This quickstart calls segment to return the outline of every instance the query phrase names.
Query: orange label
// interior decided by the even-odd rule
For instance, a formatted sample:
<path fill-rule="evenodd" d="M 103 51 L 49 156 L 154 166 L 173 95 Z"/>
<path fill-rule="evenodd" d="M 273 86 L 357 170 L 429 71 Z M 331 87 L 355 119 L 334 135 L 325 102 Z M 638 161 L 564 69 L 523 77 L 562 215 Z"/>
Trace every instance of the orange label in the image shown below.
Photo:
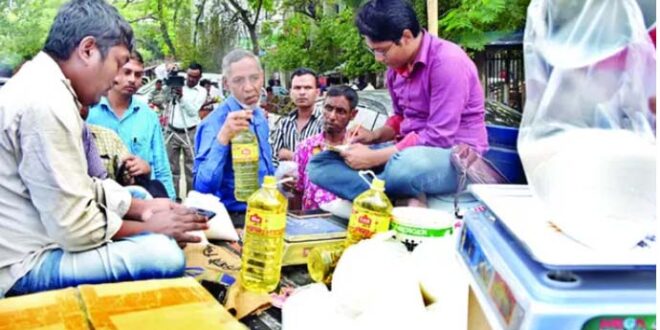
<path fill-rule="evenodd" d="M 264 236 L 273 237 L 282 236 L 284 232 L 286 223 L 286 214 L 253 211 L 248 209 L 245 220 L 245 230 L 250 233 Z"/>
<path fill-rule="evenodd" d="M 369 210 L 353 210 L 349 222 L 348 231 L 354 235 L 358 235 L 363 238 L 368 238 L 376 233 L 386 231 L 389 229 L 390 219 L 390 215 L 383 215 L 368 211 Z"/>
<path fill-rule="evenodd" d="M 254 144 L 242 144 L 238 143 L 236 144 L 232 143 L 232 156 L 233 162 L 253 162 L 258 161 L 259 155 L 258 150 L 258 146 Z"/>

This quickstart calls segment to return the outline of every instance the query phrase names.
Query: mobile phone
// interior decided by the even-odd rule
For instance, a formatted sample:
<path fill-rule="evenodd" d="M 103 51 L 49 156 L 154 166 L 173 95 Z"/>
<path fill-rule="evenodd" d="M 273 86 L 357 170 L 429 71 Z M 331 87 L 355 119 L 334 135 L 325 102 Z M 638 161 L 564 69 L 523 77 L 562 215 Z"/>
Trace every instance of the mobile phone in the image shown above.
<path fill-rule="evenodd" d="M 216 214 L 215 212 L 198 208 L 193 208 L 196 212 L 198 214 L 207 217 L 209 220 L 213 218 Z"/>
<path fill-rule="evenodd" d="M 288 213 L 291 216 L 297 218 L 311 218 L 322 217 L 331 216 L 331 213 L 321 209 L 314 209 L 310 210 L 289 210 Z"/>

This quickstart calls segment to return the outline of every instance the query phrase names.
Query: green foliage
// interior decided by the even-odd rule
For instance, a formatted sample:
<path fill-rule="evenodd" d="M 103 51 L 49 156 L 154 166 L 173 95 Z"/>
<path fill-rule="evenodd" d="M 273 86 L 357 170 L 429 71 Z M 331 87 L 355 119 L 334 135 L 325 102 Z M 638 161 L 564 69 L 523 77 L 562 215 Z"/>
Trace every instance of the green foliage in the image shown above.
<path fill-rule="evenodd" d="M 40 51 L 44 43 L 50 26 L 59 6 L 64 0 L 28 0 L 24 1 L 14 1 L 11 8 L 7 2 L 0 2 L 0 46 L 0 61 L 13 66 L 18 64 L 24 60 L 30 58 Z"/>
<path fill-rule="evenodd" d="M 526 9 L 530 0 L 464 0 L 459 3 L 448 1 L 447 5 L 456 5 L 444 13 L 439 20 L 439 35 L 444 38 L 455 41 L 464 47 L 470 49 L 481 50 L 488 41 L 487 33 L 491 31 L 496 31 L 504 33 L 511 32 L 523 26 L 526 15 Z"/>
<path fill-rule="evenodd" d="M 275 45 L 266 55 L 264 61 L 269 68 L 291 70 L 300 67 L 309 67 L 319 72 L 338 71 L 349 77 L 354 77 L 368 73 L 383 71 L 385 67 L 375 62 L 374 57 L 365 47 L 362 40 L 353 23 L 353 11 L 350 7 L 345 9 L 337 15 L 324 15 L 317 22 L 302 14 L 295 14 L 285 21 L 281 31 L 275 38 Z"/>

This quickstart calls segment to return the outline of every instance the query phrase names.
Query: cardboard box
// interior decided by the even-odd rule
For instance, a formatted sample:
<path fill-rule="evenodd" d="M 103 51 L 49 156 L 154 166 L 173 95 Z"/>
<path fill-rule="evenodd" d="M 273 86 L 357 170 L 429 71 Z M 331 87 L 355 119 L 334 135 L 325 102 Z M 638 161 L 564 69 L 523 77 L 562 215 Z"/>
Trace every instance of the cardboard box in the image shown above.
<path fill-rule="evenodd" d="M 83 305 L 80 300 L 76 289 L 72 288 L 57 290 L 22 296 L 3 299 L 0 300 L 0 329 L 5 330 L 44 329 L 89 330 L 89 328 Z"/>

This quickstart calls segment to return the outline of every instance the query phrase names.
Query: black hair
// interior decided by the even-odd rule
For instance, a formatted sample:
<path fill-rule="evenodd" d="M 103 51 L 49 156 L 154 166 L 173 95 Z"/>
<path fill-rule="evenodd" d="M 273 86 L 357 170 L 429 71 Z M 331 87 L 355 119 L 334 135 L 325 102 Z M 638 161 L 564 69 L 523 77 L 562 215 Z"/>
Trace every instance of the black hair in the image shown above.
<path fill-rule="evenodd" d="M 330 87 L 327 92 L 326 97 L 335 97 L 342 96 L 346 98 L 349 102 L 351 109 L 349 110 L 353 110 L 357 107 L 359 99 L 356 91 L 350 87 L 345 85 L 336 85 Z"/>
<path fill-rule="evenodd" d="M 290 79 L 291 78 L 292 81 L 294 77 L 307 75 L 311 75 L 314 77 L 315 81 L 315 87 L 319 87 L 318 77 L 317 73 L 314 71 L 308 68 L 298 68 L 292 72 Z"/>
<path fill-rule="evenodd" d="M 157 83 L 163 83 L 162 79 L 158 79 L 154 82 Z"/>
<path fill-rule="evenodd" d="M 110 48 L 115 46 L 122 45 L 126 46 L 129 51 L 133 50 L 134 37 L 132 28 L 126 20 L 118 13 L 117 9 L 103 0 L 73 0 L 61 6 L 51 26 L 43 48 L 44 52 L 56 59 L 64 61 L 69 59 L 73 52 L 84 38 L 89 36 L 94 37 L 102 58 L 106 57 Z"/>
<path fill-rule="evenodd" d="M 355 23 L 360 34 L 366 36 L 374 42 L 391 41 L 398 43 L 402 36 L 405 29 L 409 29 L 416 38 L 421 30 L 415 11 L 409 2 L 405 0 L 370 0 L 360 7 Z"/>
<path fill-rule="evenodd" d="M 188 69 L 193 70 L 199 70 L 201 74 L 203 70 L 202 65 L 196 62 L 192 62 L 188 67 Z"/>
<path fill-rule="evenodd" d="M 272 86 L 267 86 L 266 88 L 266 92 L 272 92 L 273 91 Z"/>
<path fill-rule="evenodd" d="M 143 65 L 144 65 L 143 57 L 142 56 L 137 50 L 133 50 L 130 55 L 130 60 L 134 60 L 138 62 Z"/>
<path fill-rule="evenodd" d="M 200 86 L 205 87 L 208 85 L 211 85 L 211 81 L 207 79 L 202 79 L 199 84 Z"/>

